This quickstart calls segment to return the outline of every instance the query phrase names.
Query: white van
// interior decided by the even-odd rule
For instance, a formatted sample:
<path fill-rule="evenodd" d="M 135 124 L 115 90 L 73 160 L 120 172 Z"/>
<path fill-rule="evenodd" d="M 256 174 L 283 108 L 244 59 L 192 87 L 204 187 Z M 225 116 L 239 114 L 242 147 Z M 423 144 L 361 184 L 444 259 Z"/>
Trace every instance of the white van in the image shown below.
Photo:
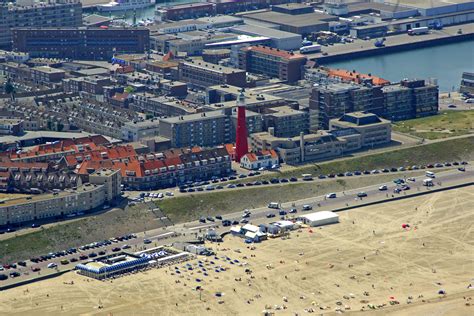
<path fill-rule="evenodd" d="M 268 208 L 275 209 L 279 209 L 279 203 L 275 202 L 271 202 L 268 204 Z"/>
<path fill-rule="evenodd" d="M 435 178 L 435 174 L 434 173 L 430 171 L 426 171 L 426 176 L 431 178 Z"/>
<path fill-rule="evenodd" d="M 434 185 L 433 182 L 434 181 L 430 178 L 426 179 L 423 180 L 423 185 L 429 187 Z"/>

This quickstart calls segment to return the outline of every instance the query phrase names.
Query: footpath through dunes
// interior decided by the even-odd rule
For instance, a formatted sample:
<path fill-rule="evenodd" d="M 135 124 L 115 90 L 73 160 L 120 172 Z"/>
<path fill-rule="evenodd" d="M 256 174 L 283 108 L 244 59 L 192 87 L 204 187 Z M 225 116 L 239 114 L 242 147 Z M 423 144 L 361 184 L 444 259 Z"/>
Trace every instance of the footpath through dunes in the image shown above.
<path fill-rule="evenodd" d="M 265 308 L 279 315 L 303 314 L 311 309 L 318 314 L 333 314 L 337 308 L 359 315 L 361 309 L 370 311 L 367 315 L 472 315 L 474 311 L 471 298 L 474 294 L 474 290 L 467 287 L 474 284 L 472 273 L 474 264 L 474 232 L 472 228 L 474 220 L 474 185 L 410 199 L 340 212 L 340 223 L 320 228 L 304 229 L 292 232 L 288 238 L 271 239 L 258 244 L 246 245 L 241 238 L 229 236 L 220 244 L 209 244 L 217 253 L 217 258 L 200 257 L 189 262 L 194 270 L 190 270 L 183 264 L 157 270 L 151 270 L 103 282 L 90 279 L 71 272 L 56 278 L 5 291 L 0 297 L 0 310 L 7 315 L 49 315 L 54 314 L 125 315 L 259 315 Z M 195 291 L 198 285 L 203 291 Z M 447 295 L 439 295 L 441 290 Z M 199 265 L 207 268 L 202 270 Z"/>

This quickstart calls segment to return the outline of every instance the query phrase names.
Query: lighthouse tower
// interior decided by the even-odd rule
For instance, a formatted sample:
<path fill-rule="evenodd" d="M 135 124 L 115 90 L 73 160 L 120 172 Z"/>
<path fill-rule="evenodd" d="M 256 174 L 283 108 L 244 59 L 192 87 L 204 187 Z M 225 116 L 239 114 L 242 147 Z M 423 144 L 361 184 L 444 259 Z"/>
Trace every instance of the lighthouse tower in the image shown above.
<path fill-rule="evenodd" d="M 237 101 L 237 112 L 238 110 L 237 117 L 236 138 L 235 161 L 239 162 L 244 155 L 248 153 L 247 127 L 246 126 L 246 115 L 245 110 L 246 112 L 245 102 L 244 89 L 242 89 Z"/>

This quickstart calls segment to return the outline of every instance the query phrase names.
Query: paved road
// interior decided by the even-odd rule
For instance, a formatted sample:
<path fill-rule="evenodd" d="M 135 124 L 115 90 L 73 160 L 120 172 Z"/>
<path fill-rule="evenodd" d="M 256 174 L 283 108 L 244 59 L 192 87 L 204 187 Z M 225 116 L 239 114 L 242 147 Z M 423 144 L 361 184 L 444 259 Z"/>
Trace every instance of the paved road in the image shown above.
<path fill-rule="evenodd" d="M 307 204 L 312 206 L 313 210 L 308 212 L 327 210 L 339 210 L 349 207 L 357 206 L 376 201 L 388 201 L 398 198 L 402 195 L 413 196 L 423 191 L 433 191 L 445 187 L 474 182 L 474 168 L 469 165 L 464 172 L 452 170 L 436 173 L 435 186 L 431 188 L 423 187 L 422 182 L 425 176 L 416 176 L 414 182 L 407 181 L 411 189 L 398 194 L 392 192 L 397 185 L 393 183 L 380 183 L 366 187 L 342 192 L 336 192 L 338 198 L 328 199 L 323 195 L 281 204 L 281 209 L 288 210 L 293 207 L 299 211 L 295 214 L 288 214 L 287 218 L 295 217 L 302 213 L 302 206 Z M 93 252 L 97 253 L 102 250 L 111 253 L 113 248 L 121 248 L 125 245 L 130 245 L 129 251 L 137 251 L 163 244 L 169 244 L 175 242 L 181 242 L 192 239 L 202 230 L 209 228 L 215 228 L 220 233 L 227 231 L 229 227 L 224 227 L 218 222 L 202 223 L 196 221 L 188 223 L 176 225 L 135 234 L 136 238 L 121 242 L 114 242 L 110 245 L 98 248 L 81 251 L 77 253 L 34 264 L 29 260 L 26 267 L 19 267 L 15 270 L 0 271 L 0 273 L 8 274 L 13 271 L 19 271 L 21 276 L 4 281 L 0 281 L 0 286 L 3 286 L 35 278 L 60 271 L 71 270 L 78 262 L 85 262 L 92 259 L 81 260 L 61 266 L 60 261 L 64 259 L 79 258 L 80 255 L 88 255 Z M 278 210 L 263 207 L 261 208 L 251 209 L 251 216 L 247 219 L 254 224 L 269 223 L 279 219 Z M 242 212 L 224 215 L 225 219 L 241 221 L 242 217 Z M 48 269 L 47 266 L 51 261 L 58 265 L 58 269 Z M 357 197 L 357 192 L 366 192 L 368 196 L 361 199 Z M 379 187 L 383 184 L 388 186 L 388 191 L 380 191 Z M 42 271 L 32 272 L 31 267 L 39 267 Z M 269 213 L 275 214 L 275 218 L 266 218 Z M 151 240 L 150 244 L 144 245 L 145 238 Z M 398 177 L 394 173 L 394 178 Z"/>

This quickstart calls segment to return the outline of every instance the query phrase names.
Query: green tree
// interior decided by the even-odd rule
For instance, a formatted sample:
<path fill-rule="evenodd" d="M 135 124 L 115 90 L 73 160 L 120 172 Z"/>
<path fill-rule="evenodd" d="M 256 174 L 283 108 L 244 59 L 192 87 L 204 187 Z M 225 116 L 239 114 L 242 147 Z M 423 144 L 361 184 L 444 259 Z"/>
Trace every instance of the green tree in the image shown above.
<path fill-rule="evenodd" d="M 124 90 L 124 92 L 129 93 L 129 94 L 134 92 L 135 90 L 133 87 L 129 86 L 127 86 Z"/>
<path fill-rule="evenodd" d="M 9 78 L 6 83 L 4 88 L 5 92 L 6 93 L 10 95 L 12 101 L 16 100 L 15 99 L 15 89 L 13 85 L 10 80 Z"/>

